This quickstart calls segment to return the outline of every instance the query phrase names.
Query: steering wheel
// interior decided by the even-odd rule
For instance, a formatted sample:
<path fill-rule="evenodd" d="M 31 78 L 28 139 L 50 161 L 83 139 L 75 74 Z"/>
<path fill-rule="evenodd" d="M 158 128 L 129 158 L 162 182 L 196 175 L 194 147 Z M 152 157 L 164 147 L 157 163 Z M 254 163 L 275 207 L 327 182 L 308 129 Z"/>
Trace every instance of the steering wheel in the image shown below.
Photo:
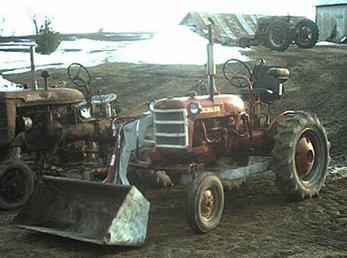
<path fill-rule="evenodd" d="M 252 75 L 251 69 L 248 64 L 238 59 L 232 58 L 228 60 L 223 64 L 223 75 L 228 82 L 235 87 L 244 88 L 249 87 L 247 81 L 243 78 L 247 77 L 245 78 L 251 79 Z"/>
<path fill-rule="evenodd" d="M 67 73 L 70 80 L 77 86 L 86 88 L 89 93 L 89 86 L 92 78 L 88 70 L 82 64 L 78 63 L 73 63 L 69 65 L 67 69 Z"/>

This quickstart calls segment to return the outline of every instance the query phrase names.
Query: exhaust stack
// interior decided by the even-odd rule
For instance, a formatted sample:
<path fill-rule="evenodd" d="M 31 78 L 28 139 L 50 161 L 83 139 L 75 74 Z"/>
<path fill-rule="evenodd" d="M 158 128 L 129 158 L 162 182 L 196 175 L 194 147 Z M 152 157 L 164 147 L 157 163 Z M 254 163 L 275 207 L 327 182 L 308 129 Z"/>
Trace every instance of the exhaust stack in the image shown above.
<path fill-rule="evenodd" d="M 31 66 L 30 64 L 31 76 L 32 76 L 31 81 L 32 81 L 31 84 L 32 90 L 38 90 L 38 87 L 37 82 L 35 76 L 35 68 L 34 59 L 35 45 L 30 45 L 29 51 L 30 55 L 30 62 Z"/>
<path fill-rule="evenodd" d="M 214 96 L 216 92 L 215 79 L 216 71 L 216 67 L 214 61 L 213 41 L 213 32 L 212 27 L 214 24 L 213 20 L 210 18 L 208 18 L 209 22 L 208 27 L 208 40 L 209 42 L 207 46 L 207 56 L 208 58 L 207 63 L 208 83 L 209 92 L 210 98 L 213 102 Z"/>

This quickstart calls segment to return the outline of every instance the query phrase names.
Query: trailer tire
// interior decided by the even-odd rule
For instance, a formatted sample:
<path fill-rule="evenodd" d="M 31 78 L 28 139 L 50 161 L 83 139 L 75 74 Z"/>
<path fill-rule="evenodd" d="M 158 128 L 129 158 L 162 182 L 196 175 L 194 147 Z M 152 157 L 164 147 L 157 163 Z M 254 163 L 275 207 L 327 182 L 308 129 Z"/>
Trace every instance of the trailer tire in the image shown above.
<path fill-rule="evenodd" d="M 295 42 L 297 46 L 307 49 L 308 48 L 313 48 L 317 42 L 319 37 L 319 30 L 317 24 L 312 21 L 308 19 L 304 19 L 297 24 L 295 28 Z"/>
<path fill-rule="evenodd" d="M 289 200 L 302 200 L 308 197 L 312 197 L 317 195 L 325 183 L 329 159 L 329 144 L 326 132 L 324 128 L 321 124 L 316 115 L 300 111 L 302 112 L 288 112 L 281 115 L 277 121 L 274 136 L 274 145 L 272 153 L 273 158 L 272 169 L 276 176 L 276 183 L 280 190 L 286 195 Z"/>
<path fill-rule="evenodd" d="M 221 220 L 224 208 L 224 193 L 223 186 L 221 180 L 217 176 L 212 173 L 203 173 L 193 180 L 193 184 L 189 188 L 187 192 L 187 205 L 186 209 L 188 222 L 194 231 L 198 233 L 206 233 L 212 230 L 217 227 Z"/>
<path fill-rule="evenodd" d="M 285 51 L 289 47 L 291 43 L 290 34 L 290 29 L 288 23 L 284 21 L 278 20 L 276 20 L 271 23 L 268 26 L 266 30 L 265 37 L 265 46 L 273 50 L 280 51 Z"/>
<path fill-rule="evenodd" d="M 14 210 L 22 207 L 29 199 L 34 189 L 35 179 L 34 172 L 23 162 L 19 160 L 9 160 L 0 165 L 0 210 Z"/>

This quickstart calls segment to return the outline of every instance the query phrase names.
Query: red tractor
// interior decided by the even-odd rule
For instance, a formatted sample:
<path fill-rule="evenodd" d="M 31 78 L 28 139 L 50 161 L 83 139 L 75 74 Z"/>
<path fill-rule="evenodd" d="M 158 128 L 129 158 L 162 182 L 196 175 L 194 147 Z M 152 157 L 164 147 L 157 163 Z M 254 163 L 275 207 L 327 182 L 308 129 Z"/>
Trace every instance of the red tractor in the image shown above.
<path fill-rule="evenodd" d="M 263 62 L 259 62 L 252 70 L 246 63 L 232 58 L 224 64 L 223 71 L 228 82 L 246 85 L 246 90 L 241 96 L 237 95 L 219 93 L 215 86 L 215 66 L 213 62 L 213 50 L 212 29 L 210 24 L 209 29 L 208 60 L 208 79 L 207 94 L 190 94 L 192 96 L 167 98 L 156 101 L 152 107 L 154 139 L 154 148 L 149 154 L 149 163 L 136 166 L 158 171 L 165 171 L 167 176 L 173 181 L 178 178 L 178 182 L 192 185 L 188 187 L 187 204 L 188 221 L 194 230 L 201 233 L 208 232 L 218 225 L 222 216 L 224 205 L 224 186 L 228 184 L 238 184 L 251 175 L 272 170 L 276 176 L 276 183 L 281 191 L 290 199 L 299 200 L 317 195 L 326 181 L 329 158 L 329 145 L 326 132 L 316 115 L 301 111 L 287 111 L 274 118 L 270 117 L 269 104 L 283 96 L 283 85 L 289 77 L 289 70 L 281 67 L 267 65 Z M 228 67 L 240 63 L 248 72 L 247 76 L 241 76 L 228 72 Z"/>

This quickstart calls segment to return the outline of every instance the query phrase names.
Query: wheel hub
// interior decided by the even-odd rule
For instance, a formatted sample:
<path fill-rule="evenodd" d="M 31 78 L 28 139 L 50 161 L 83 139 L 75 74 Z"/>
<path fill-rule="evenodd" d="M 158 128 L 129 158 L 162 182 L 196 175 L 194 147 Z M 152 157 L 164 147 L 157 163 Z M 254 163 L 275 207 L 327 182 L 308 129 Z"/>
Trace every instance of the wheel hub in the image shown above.
<path fill-rule="evenodd" d="M 308 41 L 312 39 L 312 32 L 310 28 L 305 27 L 301 29 L 299 33 L 301 40 L 306 41 Z"/>
<path fill-rule="evenodd" d="M 312 169 L 315 159 L 316 154 L 315 151 L 314 146 L 311 140 L 308 136 L 303 135 L 298 142 L 296 146 L 295 162 L 298 173 L 300 177 L 300 178 L 304 178 L 308 176 L 310 173 Z"/>
<path fill-rule="evenodd" d="M 207 190 L 203 192 L 201 202 L 201 214 L 205 219 L 209 219 L 212 217 L 215 207 L 215 198 L 213 194 L 213 191 L 209 189 L 207 189 Z"/>

